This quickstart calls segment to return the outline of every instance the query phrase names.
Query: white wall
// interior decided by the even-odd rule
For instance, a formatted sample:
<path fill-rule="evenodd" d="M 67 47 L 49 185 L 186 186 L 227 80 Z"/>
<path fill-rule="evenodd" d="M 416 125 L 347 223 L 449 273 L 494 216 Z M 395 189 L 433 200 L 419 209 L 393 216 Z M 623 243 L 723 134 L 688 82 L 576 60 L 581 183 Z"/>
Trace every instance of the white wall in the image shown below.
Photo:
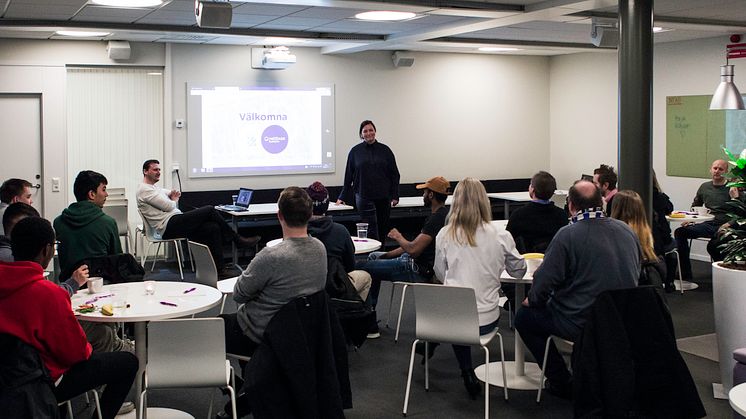
<path fill-rule="evenodd" d="M 602 162 L 617 165 L 617 118 L 618 82 L 617 55 L 606 53 L 584 53 L 550 58 L 550 140 L 551 148 L 550 167 L 561 185 L 568 185 L 582 173 L 589 173 Z M 689 207 L 697 188 L 704 179 L 666 176 L 666 96 L 687 95 L 712 95 L 719 81 L 719 66 L 724 63 L 724 49 L 728 41 L 727 36 L 707 39 L 655 45 L 654 58 L 653 114 L 653 165 L 663 190 L 669 195 L 676 208 L 683 209 Z M 703 248 L 694 248 L 695 253 L 706 254 Z"/>
<path fill-rule="evenodd" d="M 67 147 L 66 102 L 66 65 L 117 65 L 164 66 L 164 44 L 133 44 L 133 59 L 125 63 L 116 63 L 109 59 L 105 50 L 106 42 L 76 41 L 49 41 L 0 39 L 0 93 L 28 93 L 41 94 L 42 106 L 42 157 L 44 180 L 44 215 L 51 220 L 74 199 L 71 192 L 73 179 L 68 179 L 66 164 Z M 12 139 L 0 137 L 0 149 L 6 158 L 23 158 L 23 156 L 14 156 Z M 59 177 L 61 181 L 61 192 L 51 192 L 51 177 Z M 139 176 L 139 170 L 135 169 L 132 176 Z"/>
<path fill-rule="evenodd" d="M 529 177 L 538 170 L 548 168 L 549 112 L 548 58 L 457 54 L 414 53 L 416 63 L 410 68 L 393 68 L 389 52 L 375 52 L 338 56 L 321 55 L 318 49 L 292 48 L 298 62 L 288 70 L 276 71 L 250 69 L 250 48 L 239 46 L 210 46 L 174 44 L 170 48 L 173 118 L 186 118 L 186 82 L 198 82 L 250 84 L 254 82 L 331 82 L 335 84 L 336 173 L 312 175 L 257 176 L 249 178 L 182 179 L 185 190 L 231 189 L 246 186 L 257 188 L 279 188 L 291 185 L 306 186 L 316 179 L 331 185 L 341 185 L 348 151 L 356 143 L 359 121 L 370 118 L 377 124 L 379 140 L 392 148 L 396 156 L 403 183 L 422 181 L 438 174 L 454 181 L 469 176 L 487 179 Z M 171 128 L 173 139 L 173 158 L 185 167 L 187 131 Z"/>

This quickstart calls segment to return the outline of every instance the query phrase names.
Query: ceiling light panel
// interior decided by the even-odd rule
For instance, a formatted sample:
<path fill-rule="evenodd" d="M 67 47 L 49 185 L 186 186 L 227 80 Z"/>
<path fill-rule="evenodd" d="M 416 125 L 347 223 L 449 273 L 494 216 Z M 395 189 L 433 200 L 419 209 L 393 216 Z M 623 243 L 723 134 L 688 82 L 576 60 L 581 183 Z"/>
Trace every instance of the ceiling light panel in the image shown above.
<path fill-rule="evenodd" d="M 356 19 L 367 21 L 387 22 L 396 21 L 401 21 L 411 19 L 416 17 L 417 15 L 411 12 L 389 11 L 370 11 L 361 13 L 355 15 Z"/>
<path fill-rule="evenodd" d="M 122 8 L 131 8 L 154 7 L 159 6 L 163 4 L 163 0 L 90 0 L 90 3 L 95 5 L 115 7 Z"/>

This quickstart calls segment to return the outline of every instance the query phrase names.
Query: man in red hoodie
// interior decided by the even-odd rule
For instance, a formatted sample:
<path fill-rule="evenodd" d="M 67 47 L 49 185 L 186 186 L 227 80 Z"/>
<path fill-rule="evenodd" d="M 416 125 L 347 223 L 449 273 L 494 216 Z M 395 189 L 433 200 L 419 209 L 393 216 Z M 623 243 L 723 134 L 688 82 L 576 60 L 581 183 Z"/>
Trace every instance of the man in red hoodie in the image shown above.
<path fill-rule="evenodd" d="M 104 419 L 115 417 L 131 386 L 138 368 L 137 358 L 129 352 L 116 352 L 91 354 L 92 350 L 72 311 L 69 297 L 65 291 L 55 284 L 44 279 L 43 271 L 54 255 L 55 234 L 49 222 L 41 217 L 28 217 L 18 222 L 14 228 L 14 235 L 10 241 L 16 262 L 0 264 L 0 332 L 15 336 L 38 351 L 55 384 L 54 392 L 58 401 L 64 401 L 91 389 L 106 385 L 101 398 L 101 412 Z"/>

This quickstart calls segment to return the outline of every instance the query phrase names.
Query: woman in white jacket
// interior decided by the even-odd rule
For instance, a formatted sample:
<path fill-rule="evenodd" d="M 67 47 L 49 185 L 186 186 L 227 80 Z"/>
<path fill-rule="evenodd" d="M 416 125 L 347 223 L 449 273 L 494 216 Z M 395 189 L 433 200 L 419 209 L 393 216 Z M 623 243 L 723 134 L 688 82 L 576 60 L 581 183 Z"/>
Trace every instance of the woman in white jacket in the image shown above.
<path fill-rule="evenodd" d="M 446 225 L 438 234 L 436 239 L 435 274 L 447 286 L 469 287 L 475 290 L 480 326 L 480 334 L 486 334 L 495 329 L 500 315 L 499 298 L 500 281 L 499 276 L 504 268 L 514 277 L 522 277 L 526 270 L 525 262 L 516 249 L 515 243 L 510 233 L 491 224 L 491 207 L 484 187 L 478 179 L 467 177 L 456 186 L 453 197 L 453 201 Z M 462 373 L 464 384 L 473 400 L 480 394 L 480 385 L 474 373 L 471 356 L 471 348 L 467 346 L 452 345 Z"/>

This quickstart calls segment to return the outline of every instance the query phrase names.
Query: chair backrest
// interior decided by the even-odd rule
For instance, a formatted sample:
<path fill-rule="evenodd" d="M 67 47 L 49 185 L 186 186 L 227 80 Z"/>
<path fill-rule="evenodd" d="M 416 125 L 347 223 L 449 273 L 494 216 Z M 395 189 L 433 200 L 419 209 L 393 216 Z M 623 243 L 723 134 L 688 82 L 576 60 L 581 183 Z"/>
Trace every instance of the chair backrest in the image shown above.
<path fill-rule="evenodd" d="M 428 284 L 413 284 L 416 318 L 416 338 L 424 340 L 445 343 L 468 345 L 480 345 L 479 326 L 479 321 L 474 290 L 470 288 Z"/>
<path fill-rule="evenodd" d="M 103 208 L 103 212 L 114 219 L 116 221 L 118 229 L 118 234 L 121 236 L 129 235 L 128 212 L 127 199 L 111 202 L 107 201 Z"/>
<path fill-rule="evenodd" d="M 188 241 L 189 250 L 195 263 L 196 278 L 195 282 L 215 288 L 217 288 L 218 275 L 216 266 L 207 246 L 196 242 Z"/>
<path fill-rule="evenodd" d="M 110 198 L 116 199 L 120 199 L 125 198 L 126 194 L 125 188 L 123 187 L 108 187 L 107 185 L 107 192 Z"/>
<path fill-rule="evenodd" d="M 160 236 L 150 224 L 142 212 L 138 208 L 138 213 L 139 213 L 143 222 L 144 235 L 148 240 L 153 241 L 158 241 L 163 239 Z"/>
<path fill-rule="evenodd" d="M 148 388 L 202 387 L 225 386 L 228 382 L 226 371 L 226 356 L 223 318 L 201 318 L 199 319 L 182 319 L 155 321 L 149 322 L 147 335 L 148 341 L 148 360 L 146 368 Z"/>

